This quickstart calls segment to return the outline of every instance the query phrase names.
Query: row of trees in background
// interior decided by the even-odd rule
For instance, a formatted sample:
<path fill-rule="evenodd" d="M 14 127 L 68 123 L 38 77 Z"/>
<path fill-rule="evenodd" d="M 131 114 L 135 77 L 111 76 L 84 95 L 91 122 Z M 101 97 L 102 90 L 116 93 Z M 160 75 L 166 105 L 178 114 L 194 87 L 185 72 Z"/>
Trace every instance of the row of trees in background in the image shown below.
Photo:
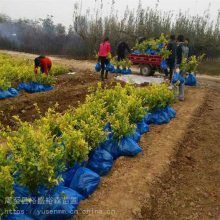
<path fill-rule="evenodd" d="M 54 24 L 53 20 L 53 16 L 48 16 L 47 18 L 36 21 L 25 19 L 13 20 L 4 15 L 0 15 L 0 49 L 16 50 L 34 53 L 55 54 L 72 56 L 76 58 L 83 58 L 94 57 L 95 51 L 97 51 L 98 47 L 104 36 L 109 36 L 114 52 L 119 41 L 124 40 L 128 42 L 132 48 L 135 44 L 137 38 L 141 36 L 149 37 L 156 37 L 163 33 L 170 35 L 169 33 L 182 34 L 191 40 L 191 44 L 194 49 L 195 54 L 205 53 L 209 58 L 220 57 L 220 11 L 215 20 L 211 20 L 209 10 L 204 11 L 204 15 L 191 16 L 180 11 L 176 16 L 171 12 L 163 12 L 158 9 L 158 5 L 154 8 L 143 8 L 140 1 L 137 11 L 126 9 L 122 17 L 118 15 L 114 7 L 115 2 L 113 0 L 110 15 L 103 16 L 102 5 L 94 11 L 87 10 L 85 14 L 81 13 L 80 4 L 75 4 L 73 15 L 73 25 L 69 26 L 68 30 L 61 24 Z"/>

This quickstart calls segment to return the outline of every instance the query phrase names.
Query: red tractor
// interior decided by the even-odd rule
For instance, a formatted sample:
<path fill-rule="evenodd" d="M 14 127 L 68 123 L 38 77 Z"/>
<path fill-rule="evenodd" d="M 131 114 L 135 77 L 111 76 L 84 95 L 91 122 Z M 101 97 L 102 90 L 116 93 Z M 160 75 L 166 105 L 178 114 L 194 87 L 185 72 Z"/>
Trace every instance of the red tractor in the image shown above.
<path fill-rule="evenodd" d="M 153 55 L 135 54 L 129 54 L 128 56 L 129 60 L 131 60 L 134 65 L 139 65 L 140 69 L 140 74 L 146 76 L 150 76 L 154 75 L 155 71 L 157 70 L 161 70 L 160 64 L 161 66 L 162 57 L 157 55 Z"/>

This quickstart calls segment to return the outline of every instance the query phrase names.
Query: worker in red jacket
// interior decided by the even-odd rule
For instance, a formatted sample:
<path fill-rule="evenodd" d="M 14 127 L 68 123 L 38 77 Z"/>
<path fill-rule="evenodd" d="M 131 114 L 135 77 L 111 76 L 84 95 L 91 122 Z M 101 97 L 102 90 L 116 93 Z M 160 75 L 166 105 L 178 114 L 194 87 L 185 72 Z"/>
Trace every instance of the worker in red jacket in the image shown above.
<path fill-rule="evenodd" d="M 107 36 L 100 45 L 98 54 L 99 58 L 98 59 L 101 63 L 101 79 L 103 82 L 104 78 L 104 71 L 105 73 L 105 79 L 107 79 L 108 75 L 108 71 L 106 70 L 105 72 L 105 68 L 110 62 L 108 58 L 108 56 L 111 52 L 111 46 L 109 42 L 109 38 Z"/>
<path fill-rule="evenodd" d="M 34 71 L 36 75 L 38 73 L 38 69 L 40 66 L 40 69 L 41 73 L 45 73 L 47 76 L 52 66 L 52 62 L 48 57 L 44 56 L 40 55 L 42 56 L 40 56 L 36 58 L 35 58 L 34 62 L 35 64 Z"/>

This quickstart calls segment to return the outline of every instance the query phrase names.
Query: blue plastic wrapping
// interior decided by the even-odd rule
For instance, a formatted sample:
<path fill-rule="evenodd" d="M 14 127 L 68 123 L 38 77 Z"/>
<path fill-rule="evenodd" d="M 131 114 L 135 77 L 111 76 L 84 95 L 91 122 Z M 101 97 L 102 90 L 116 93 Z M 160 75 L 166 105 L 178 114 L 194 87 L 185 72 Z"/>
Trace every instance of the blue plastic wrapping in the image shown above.
<path fill-rule="evenodd" d="M 120 155 L 123 156 L 135 156 L 139 154 L 139 153 L 143 151 L 142 150 L 138 144 L 132 139 L 128 137 L 123 137 L 125 138 L 122 138 L 119 142 L 118 146 L 120 150 Z"/>
<path fill-rule="evenodd" d="M 121 73 L 126 75 L 127 73 L 127 69 L 125 68 L 121 70 Z"/>
<path fill-rule="evenodd" d="M 137 143 L 140 138 L 140 136 L 139 135 L 135 133 L 136 137 L 135 138 L 132 134 L 130 137 L 125 137 L 120 140 L 121 141 L 114 140 L 108 141 L 110 142 L 105 142 L 100 145 L 102 149 L 104 149 L 109 152 L 112 156 L 114 160 L 121 156 L 135 156 L 142 151 L 141 150 L 141 149 Z M 136 139 L 137 141 L 134 140 Z"/>
<path fill-rule="evenodd" d="M 101 70 L 101 64 L 98 62 L 95 66 L 95 68 L 96 72 L 100 72 Z"/>
<path fill-rule="evenodd" d="M 178 81 L 180 81 L 180 85 L 181 84 L 185 83 L 185 79 L 184 78 L 180 73 L 174 73 L 173 76 L 172 80 L 172 84 L 174 84 Z"/>
<path fill-rule="evenodd" d="M 36 197 L 35 197 L 31 195 L 30 194 L 27 188 L 20 186 L 16 184 L 15 183 L 13 187 L 14 189 L 14 197 L 17 198 L 26 198 L 35 200 Z M 21 211 L 25 211 L 25 214 L 31 214 L 33 209 L 33 203 L 31 202 L 24 201 L 19 204 L 17 204 L 16 209 Z"/>
<path fill-rule="evenodd" d="M 158 110 L 156 111 L 152 112 L 154 113 L 149 113 L 149 114 L 145 116 L 144 121 L 145 119 L 145 123 L 150 124 L 154 124 L 158 125 L 165 124 L 170 122 L 170 118 L 166 111 L 164 110 Z"/>
<path fill-rule="evenodd" d="M 122 69 L 118 68 L 116 68 L 115 71 L 115 73 L 122 73 Z"/>
<path fill-rule="evenodd" d="M 75 163 L 75 165 L 71 168 L 69 168 L 69 169 L 65 171 L 61 174 L 64 181 L 62 181 L 64 182 L 60 184 L 66 186 L 64 187 L 69 187 L 73 178 L 73 177 L 75 174 L 77 170 L 80 166 L 79 164 Z"/>
<path fill-rule="evenodd" d="M 186 77 L 185 84 L 185 85 L 192 86 L 196 86 L 197 82 L 197 79 L 195 75 L 191 73 Z"/>
<path fill-rule="evenodd" d="M 115 140 L 107 139 L 109 140 L 107 140 L 100 144 L 100 147 L 105 150 L 111 154 L 114 160 L 118 159 L 117 158 L 121 156 L 120 153 L 120 151 L 118 146 L 118 142 Z"/>
<path fill-rule="evenodd" d="M 142 53 L 138 50 L 135 50 L 132 54 L 138 55 Z"/>
<path fill-rule="evenodd" d="M 158 54 L 157 51 L 153 50 L 151 50 L 151 55 L 157 55 Z"/>
<path fill-rule="evenodd" d="M 125 68 L 121 70 L 121 73 L 125 75 L 131 74 L 132 73 L 131 69 L 127 69 Z"/>
<path fill-rule="evenodd" d="M 166 60 L 162 60 L 160 66 L 162 70 L 166 70 L 168 67 Z"/>
<path fill-rule="evenodd" d="M 112 169 L 113 163 L 113 158 L 111 154 L 105 150 L 101 148 L 98 148 L 91 152 L 88 163 L 87 164 L 87 168 L 88 168 L 95 172 L 101 176 L 108 174 L 108 172 Z"/>
<path fill-rule="evenodd" d="M 158 45 L 158 49 L 161 50 L 163 47 L 164 49 L 164 44 L 162 43 Z"/>
<path fill-rule="evenodd" d="M 137 123 L 137 132 L 141 134 L 141 135 L 145 133 L 149 132 L 150 129 L 148 124 L 146 124 L 144 119 L 142 120 L 141 121 Z"/>
<path fill-rule="evenodd" d="M 168 115 L 170 119 L 172 119 L 176 117 L 176 112 L 171 106 L 167 106 L 165 109 L 165 110 Z"/>
<path fill-rule="evenodd" d="M 127 70 L 127 74 L 132 74 L 132 71 L 129 67 Z"/>
<path fill-rule="evenodd" d="M 174 73 L 172 79 L 172 84 L 178 83 L 177 82 L 179 79 L 179 73 Z"/>
<path fill-rule="evenodd" d="M 110 72 L 112 72 L 114 69 L 114 65 L 110 63 L 106 66 L 106 70 Z"/>
<path fill-rule="evenodd" d="M 115 67 L 109 72 L 112 73 L 116 73 Z"/>
<path fill-rule="evenodd" d="M 27 83 L 22 82 L 22 83 L 19 84 L 17 89 L 18 91 L 23 90 L 24 90 L 29 93 L 45 92 L 48 91 L 52 90 L 54 87 L 50 85 L 46 85 L 33 82 Z"/>
<path fill-rule="evenodd" d="M 0 89 L 0 99 L 4 99 L 18 96 L 19 94 L 17 90 L 13 88 L 9 88 L 8 90 L 4 90 Z"/>
<path fill-rule="evenodd" d="M 72 218 L 80 202 L 80 201 L 84 199 L 84 197 L 77 192 L 69 188 L 61 186 L 57 186 L 42 197 L 44 205 L 43 203 L 36 205 L 33 211 L 33 217 L 37 219 L 38 220 L 58 220 L 56 219 L 62 220 L 66 220 Z"/>
<path fill-rule="evenodd" d="M 145 54 L 150 55 L 151 55 L 151 49 L 150 48 L 145 50 Z"/>
<path fill-rule="evenodd" d="M 100 182 L 100 176 L 96 173 L 89 169 L 84 167 L 82 167 L 78 169 L 75 174 L 70 185 L 70 188 L 76 191 L 82 195 L 86 198 L 94 192 L 98 186 Z"/>
<path fill-rule="evenodd" d="M 139 142 L 141 138 L 141 135 L 137 130 L 135 131 L 134 132 L 130 137 L 132 139 L 137 143 Z"/>

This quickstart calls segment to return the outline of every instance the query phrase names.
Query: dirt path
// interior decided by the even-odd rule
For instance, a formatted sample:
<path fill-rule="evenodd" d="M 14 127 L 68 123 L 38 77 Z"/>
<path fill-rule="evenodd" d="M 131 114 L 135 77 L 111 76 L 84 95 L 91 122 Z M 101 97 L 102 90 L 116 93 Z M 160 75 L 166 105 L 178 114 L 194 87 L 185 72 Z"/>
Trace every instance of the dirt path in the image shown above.
<path fill-rule="evenodd" d="M 220 83 L 218 87 L 214 85 L 207 93 L 207 97 L 203 105 L 199 109 L 192 119 L 191 125 L 188 129 L 180 145 L 180 148 L 176 156 L 176 159 L 171 164 L 169 172 L 161 178 L 159 182 L 152 187 L 152 206 L 150 210 L 148 207 L 142 209 L 144 219 L 177 220 L 175 219 L 182 220 L 190 219 L 197 220 L 206 220 L 211 219 L 216 220 L 220 220 L 220 146 L 219 142 L 220 136 Z"/>
<path fill-rule="evenodd" d="M 175 106 L 177 113 L 177 118 L 175 119 L 169 124 L 161 126 L 152 126 L 150 133 L 144 135 L 140 143 L 144 151 L 137 158 L 121 158 L 117 160 L 111 173 L 102 179 L 102 182 L 99 188 L 89 199 L 82 202 L 80 206 L 78 219 L 133 219 L 142 218 L 142 208 L 145 204 L 149 205 L 151 202 L 151 197 L 150 190 L 152 185 L 157 179 L 161 175 L 168 170 L 170 161 L 174 156 L 178 147 L 179 143 L 185 135 L 185 132 L 191 123 L 191 119 L 205 99 L 206 95 L 206 89 L 202 90 L 189 88 L 186 93 L 187 98 L 185 102 L 179 103 Z"/>

